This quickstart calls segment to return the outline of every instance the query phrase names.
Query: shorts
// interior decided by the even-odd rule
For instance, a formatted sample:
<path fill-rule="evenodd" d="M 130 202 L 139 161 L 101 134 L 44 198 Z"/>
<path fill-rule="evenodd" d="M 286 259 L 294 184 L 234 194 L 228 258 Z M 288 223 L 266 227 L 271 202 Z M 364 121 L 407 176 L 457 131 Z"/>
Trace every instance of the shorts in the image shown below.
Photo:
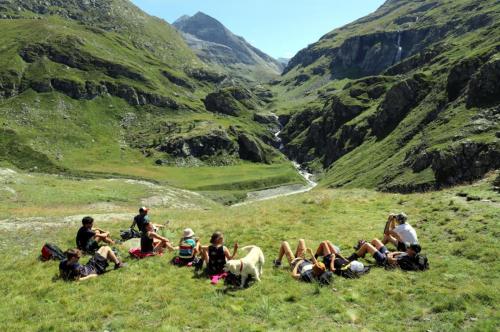
<path fill-rule="evenodd" d="M 398 251 L 402 252 L 406 252 L 407 248 L 407 247 L 406 243 L 402 242 L 399 242 L 398 240 L 397 249 Z"/>
<path fill-rule="evenodd" d="M 87 265 L 91 266 L 94 270 L 97 275 L 105 273 L 106 269 L 109 265 L 106 258 L 105 258 L 98 253 L 96 253 L 89 261 Z"/>
<path fill-rule="evenodd" d="M 93 254 L 97 251 L 98 251 L 100 247 L 96 240 L 89 240 L 83 251 L 88 254 Z"/>
<path fill-rule="evenodd" d="M 373 254 L 373 256 L 379 266 L 385 266 L 387 263 L 388 258 L 387 257 L 388 249 L 384 246 L 378 250 L 378 251 Z"/>
<path fill-rule="evenodd" d="M 326 269 L 330 270 L 330 266 L 332 259 L 332 254 L 330 254 L 328 255 L 323 257 L 323 263 L 325 264 L 326 268 Z"/>
<path fill-rule="evenodd" d="M 308 261 L 304 259 L 299 257 L 300 258 L 296 258 L 290 263 L 290 267 L 292 271 L 295 268 L 298 263 L 303 263 L 301 262 Z"/>

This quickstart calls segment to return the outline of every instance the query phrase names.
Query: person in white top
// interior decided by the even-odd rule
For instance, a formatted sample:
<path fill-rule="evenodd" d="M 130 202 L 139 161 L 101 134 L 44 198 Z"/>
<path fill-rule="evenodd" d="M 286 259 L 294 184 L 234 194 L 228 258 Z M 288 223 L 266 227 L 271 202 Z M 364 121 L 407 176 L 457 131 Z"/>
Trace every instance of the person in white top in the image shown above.
<path fill-rule="evenodd" d="M 401 251 L 405 251 L 409 245 L 414 244 L 418 244 L 418 238 L 415 230 L 412 226 L 407 223 L 408 216 L 403 212 L 398 214 L 390 214 L 384 230 L 384 237 L 382 243 L 384 244 L 391 243 L 398 248 L 397 249 Z"/>

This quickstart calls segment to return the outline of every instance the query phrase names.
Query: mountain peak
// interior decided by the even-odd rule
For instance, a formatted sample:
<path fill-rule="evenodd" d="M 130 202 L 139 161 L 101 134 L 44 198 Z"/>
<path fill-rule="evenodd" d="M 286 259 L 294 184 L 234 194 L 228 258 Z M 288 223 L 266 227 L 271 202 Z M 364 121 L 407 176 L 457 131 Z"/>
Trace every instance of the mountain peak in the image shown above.
<path fill-rule="evenodd" d="M 250 66 L 259 66 L 273 75 L 280 74 L 284 66 L 279 62 L 248 43 L 245 39 L 234 34 L 228 29 L 218 20 L 200 11 L 193 16 L 183 16 L 174 22 L 173 25 L 176 29 L 182 32 L 188 44 L 198 55 L 205 62 L 226 66 L 236 64 L 242 64 Z"/>

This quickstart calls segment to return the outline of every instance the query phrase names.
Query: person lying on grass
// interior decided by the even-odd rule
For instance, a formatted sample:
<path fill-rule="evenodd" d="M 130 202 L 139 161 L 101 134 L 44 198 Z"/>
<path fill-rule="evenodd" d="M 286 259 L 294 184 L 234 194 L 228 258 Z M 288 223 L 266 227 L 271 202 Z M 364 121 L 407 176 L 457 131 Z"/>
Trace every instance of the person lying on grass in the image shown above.
<path fill-rule="evenodd" d="M 370 243 L 363 241 L 359 241 L 357 248 L 359 249 L 348 258 L 349 261 L 357 260 L 359 258 L 363 258 L 367 253 L 371 254 L 379 266 L 397 267 L 402 260 L 406 259 L 406 257 L 414 257 L 421 252 L 421 248 L 419 244 L 413 244 L 409 245 L 405 252 L 390 252 L 379 239 L 373 239 Z"/>
<path fill-rule="evenodd" d="M 305 240 L 301 239 L 300 238 L 295 254 L 293 253 L 289 244 L 287 241 L 283 241 L 280 247 L 278 258 L 273 261 L 274 266 L 277 267 L 281 266 L 281 261 L 284 255 L 286 256 L 292 270 L 291 274 L 294 279 L 306 282 L 318 281 L 321 283 L 328 284 L 331 278 L 331 272 L 326 272 L 326 268 L 324 263 L 318 262 L 313 253 L 312 249 L 306 247 Z M 306 252 L 310 254 L 311 258 L 310 260 L 305 258 Z"/>
<path fill-rule="evenodd" d="M 155 232 L 154 227 L 152 223 L 147 222 L 144 225 L 143 231 L 141 233 L 141 253 L 146 254 L 152 254 L 154 255 L 162 253 L 165 249 L 169 249 L 170 251 L 174 251 L 175 249 L 167 238 L 163 237 L 159 235 Z"/>
<path fill-rule="evenodd" d="M 407 215 L 404 213 L 397 214 L 390 214 L 384 230 L 384 237 L 382 241 L 383 244 L 392 243 L 396 247 L 398 251 L 404 252 L 410 244 L 418 244 L 418 240 L 416 231 L 412 226 L 407 223 Z"/>
<path fill-rule="evenodd" d="M 125 264 L 120 261 L 109 246 L 104 246 L 99 248 L 97 252 L 90 259 L 85 265 L 81 265 L 79 262 L 80 257 L 82 256 L 82 252 L 78 249 L 70 249 L 65 253 L 66 259 L 60 262 L 59 269 L 61 278 L 65 280 L 86 280 L 97 276 L 103 274 L 108 266 L 108 262 L 112 262 L 115 264 L 114 268 L 117 269 L 125 266 Z"/>
<path fill-rule="evenodd" d="M 212 234 L 210 241 L 211 244 L 208 246 L 201 247 L 201 251 L 203 260 L 207 265 L 206 271 L 210 279 L 212 284 L 217 284 L 220 279 L 224 279 L 228 274 L 223 270 L 227 260 L 233 259 L 237 254 L 238 244 L 237 242 L 234 244 L 232 256 L 230 253 L 228 248 L 224 246 L 224 236 L 222 232 L 218 231 Z M 204 263 L 202 261 L 201 265 Z"/>
<path fill-rule="evenodd" d="M 93 254 L 95 252 L 99 249 L 99 243 L 104 242 L 111 245 L 115 244 L 115 243 L 110 236 L 110 233 L 99 228 L 94 227 L 94 219 L 89 216 L 82 218 L 82 227 L 78 231 L 76 237 L 76 242 L 77 248 L 85 253 Z"/>
<path fill-rule="evenodd" d="M 200 252 L 200 243 L 198 238 L 195 238 L 195 232 L 190 228 L 186 228 L 183 232 L 183 236 L 180 240 L 179 245 L 179 254 L 174 258 L 173 263 L 180 266 L 189 266 L 194 265 L 198 267 L 198 265 L 203 264 L 203 260 L 200 260 L 197 256 Z"/>

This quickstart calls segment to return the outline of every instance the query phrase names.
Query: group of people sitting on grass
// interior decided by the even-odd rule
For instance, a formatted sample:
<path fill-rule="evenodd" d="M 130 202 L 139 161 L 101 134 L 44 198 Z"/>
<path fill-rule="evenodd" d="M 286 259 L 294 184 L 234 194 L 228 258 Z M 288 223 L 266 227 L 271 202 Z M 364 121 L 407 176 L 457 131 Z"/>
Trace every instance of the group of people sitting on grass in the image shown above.
<path fill-rule="evenodd" d="M 289 243 L 285 241 L 281 243 L 277 257 L 273 262 L 274 267 L 281 267 L 283 256 L 288 260 L 292 277 L 305 282 L 317 281 L 327 285 L 334 274 L 350 278 L 356 277 L 369 271 L 370 267 L 366 267 L 358 260 L 370 253 L 378 266 L 389 267 L 400 267 L 406 270 L 422 270 L 427 268 L 427 261 L 425 257 L 423 262 L 419 262 L 421 248 L 414 228 L 407 223 L 407 216 L 403 213 L 390 215 L 386 224 L 382 241 L 374 238 L 371 242 L 361 241 L 354 247 L 356 251 L 347 258 L 342 255 L 339 248 L 327 240 L 321 242 L 315 252 L 307 247 L 304 240 L 299 240 L 296 252 L 292 251 Z M 232 253 L 224 244 L 224 236 L 222 232 L 212 233 L 209 246 L 203 246 L 191 228 L 185 229 L 178 245 L 174 246 L 169 240 L 156 232 L 163 226 L 150 223 L 147 208 L 141 207 L 130 228 L 138 227 L 140 239 L 140 248 L 132 248 L 128 253 L 137 258 L 141 258 L 163 254 L 165 250 L 178 251 L 178 255 L 173 258 L 172 263 L 179 266 L 193 266 L 197 272 L 206 266 L 205 272 L 213 284 L 229 276 L 224 268 L 227 261 L 233 259 L 237 254 L 239 244 L 235 243 Z M 109 246 L 116 244 L 107 231 L 94 227 L 94 218 L 84 217 L 76 238 L 77 248 L 66 251 L 66 259 L 61 262 L 59 267 L 61 276 L 67 280 L 83 280 L 103 274 L 111 261 L 116 269 L 126 266 Z M 83 253 L 92 255 L 87 264 L 83 265 L 78 262 Z M 390 242 L 398 251 L 390 252 L 386 246 Z"/>

